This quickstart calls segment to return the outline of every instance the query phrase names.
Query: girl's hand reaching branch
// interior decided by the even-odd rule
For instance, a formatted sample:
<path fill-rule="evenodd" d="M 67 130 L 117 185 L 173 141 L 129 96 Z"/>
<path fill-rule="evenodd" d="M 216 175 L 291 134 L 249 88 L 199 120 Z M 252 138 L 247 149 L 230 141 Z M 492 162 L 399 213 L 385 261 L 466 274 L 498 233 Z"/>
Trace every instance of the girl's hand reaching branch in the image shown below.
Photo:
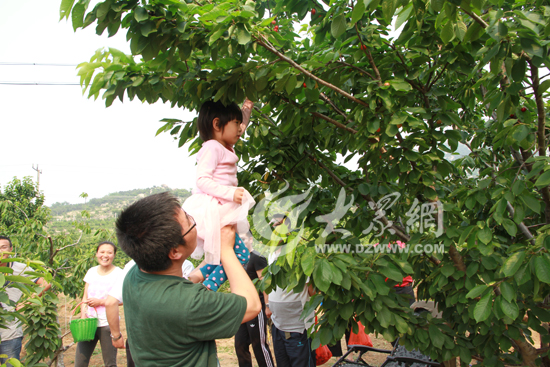
<path fill-rule="evenodd" d="M 245 130 L 249 123 L 251 114 L 254 107 L 254 103 L 248 99 L 246 99 L 244 103 L 242 109 L 241 107 L 243 118 L 242 122 L 243 132 Z"/>

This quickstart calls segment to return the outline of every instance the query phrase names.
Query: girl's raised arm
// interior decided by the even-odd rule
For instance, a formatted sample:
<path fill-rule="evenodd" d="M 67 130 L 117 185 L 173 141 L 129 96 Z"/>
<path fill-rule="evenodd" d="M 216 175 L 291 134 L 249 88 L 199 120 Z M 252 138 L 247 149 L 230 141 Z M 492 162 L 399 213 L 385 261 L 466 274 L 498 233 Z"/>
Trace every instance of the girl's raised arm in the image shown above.
<path fill-rule="evenodd" d="M 253 107 L 254 107 L 254 103 L 248 99 L 246 99 L 241 110 L 242 110 L 243 120 L 241 124 L 242 125 L 243 133 L 249 123 Z"/>

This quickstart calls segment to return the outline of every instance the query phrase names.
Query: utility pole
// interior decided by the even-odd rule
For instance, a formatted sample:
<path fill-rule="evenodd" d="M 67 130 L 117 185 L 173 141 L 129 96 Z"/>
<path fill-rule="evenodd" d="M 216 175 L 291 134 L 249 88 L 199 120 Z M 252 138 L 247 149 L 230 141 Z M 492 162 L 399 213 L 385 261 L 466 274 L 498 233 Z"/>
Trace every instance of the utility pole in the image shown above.
<path fill-rule="evenodd" d="M 34 165 L 34 163 L 32 167 L 36 172 L 37 170 L 37 191 L 39 191 L 40 175 L 42 172 L 43 171 L 39 170 L 39 165 L 37 164 L 35 169 Z"/>

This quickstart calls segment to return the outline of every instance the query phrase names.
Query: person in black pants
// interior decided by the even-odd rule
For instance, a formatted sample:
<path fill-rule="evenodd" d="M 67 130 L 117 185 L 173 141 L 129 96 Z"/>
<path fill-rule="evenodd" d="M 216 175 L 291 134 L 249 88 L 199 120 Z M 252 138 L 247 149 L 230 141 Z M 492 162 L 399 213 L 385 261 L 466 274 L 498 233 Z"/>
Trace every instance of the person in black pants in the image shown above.
<path fill-rule="evenodd" d="M 274 367 L 273 360 L 267 339 L 266 325 L 267 323 L 266 309 L 267 295 L 260 291 L 259 296 L 263 307 L 257 317 L 241 325 L 235 336 L 235 348 L 238 359 L 239 367 L 252 367 L 252 363 L 251 354 L 249 348 L 251 344 L 259 367 Z M 266 258 L 252 250 L 253 237 L 250 231 L 247 234 L 241 237 L 244 242 L 250 251 L 250 259 L 246 267 L 246 271 L 252 281 L 261 277 L 262 270 L 268 265 Z"/>

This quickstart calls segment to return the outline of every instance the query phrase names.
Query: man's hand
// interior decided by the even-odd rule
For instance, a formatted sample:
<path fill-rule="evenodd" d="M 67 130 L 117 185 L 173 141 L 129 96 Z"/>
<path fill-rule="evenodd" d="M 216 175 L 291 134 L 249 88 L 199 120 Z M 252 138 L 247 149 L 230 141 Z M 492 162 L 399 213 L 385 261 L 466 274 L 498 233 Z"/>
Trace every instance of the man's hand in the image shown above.
<path fill-rule="evenodd" d="M 233 201 L 239 204 L 242 204 L 242 202 L 244 194 L 244 189 L 242 188 L 237 188 L 234 193 Z"/>
<path fill-rule="evenodd" d="M 266 307 L 265 312 L 267 318 L 270 319 L 272 315 L 272 312 L 269 307 Z"/>
<path fill-rule="evenodd" d="M 120 339 L 116 340 L 112 339 L 112 344 L 115 348 L 120 349 L 125 349 L 124 337 L 120 334 L 121 335 Z"/>
<path fill-rule="evenodd" d="M 235 236 L 235 230 L 230 226 L 224 226 L 221 230 L 220 242 L 221 246 L 221 248 L 222 252 L 224 248 L 228 250 L 233 253 L 234 253 L 233 246 L 234 248 Z"/>

